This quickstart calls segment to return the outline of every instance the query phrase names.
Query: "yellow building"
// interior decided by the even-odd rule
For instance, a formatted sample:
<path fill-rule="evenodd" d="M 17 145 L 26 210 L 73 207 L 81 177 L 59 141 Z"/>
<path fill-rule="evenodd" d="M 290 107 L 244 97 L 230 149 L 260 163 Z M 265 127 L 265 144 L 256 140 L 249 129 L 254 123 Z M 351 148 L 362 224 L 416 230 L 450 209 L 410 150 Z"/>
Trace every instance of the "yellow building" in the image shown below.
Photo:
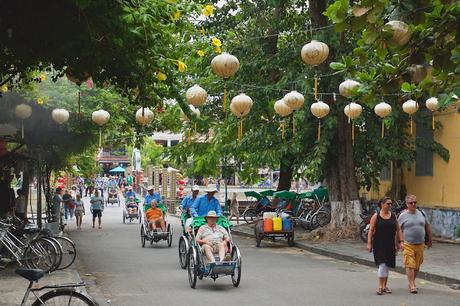
<path fill-rule="evenodd" d="M 449 150 L 450 158 L 448 162 L 444 161 L 440 156 L 434 153 L 418 148 L 416 154 L 416 161 L 410 169 L 404 169 L 402 181 L 406 188 L 408 194 L 413 194 L 417 196 L 418 206 L 424 210 L 432 225 L 434 234 L 448 238 L 455 238 L 455 226 L 460 227 L 460 114 L 457 113 L 457 105 L 440 113 L 435 113 L 435 120 L 442 124 L 442 128 L 435 131 L 417 125 L 416 133 L 416 137 L 421 137 L 427 139 L 433 139 L 441 144 Z M 391 182 L 389 179 L 392 175 L 388 175 L 382 180 L 378 189 L 372 189 L 367 197 L 375 200 L 384 196 L 391 189 Z"/>

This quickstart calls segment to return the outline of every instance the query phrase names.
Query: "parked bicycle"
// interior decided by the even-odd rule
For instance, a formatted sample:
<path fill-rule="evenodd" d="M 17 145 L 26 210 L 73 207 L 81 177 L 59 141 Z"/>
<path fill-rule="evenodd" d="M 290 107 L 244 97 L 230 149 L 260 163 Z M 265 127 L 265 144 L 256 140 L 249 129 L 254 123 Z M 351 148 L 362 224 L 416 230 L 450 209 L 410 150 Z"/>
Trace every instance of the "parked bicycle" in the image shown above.
<path fill-rule="evenodd" d="M 34 282 L 36 282 L 45 275 L 45 271 L 38 269 L 17 269 L 16 273 L 29 281 L 29 284 L 20 305 L 25 306 L 31 292 L 33 293 L 36 299 L 32 304 L 32 306 L 49 305 L 60 305 L 75 306 L 82 305 L 97 306 L 98 304 L 89 296 L 80 291 L 79 289 L 85 286 L 84 282 L 53 285 L 50 285 L 36 288 L 32 288 Z M 51 290 L 41 295 L 39 295 L 35 292 L 52 289 Z"/>

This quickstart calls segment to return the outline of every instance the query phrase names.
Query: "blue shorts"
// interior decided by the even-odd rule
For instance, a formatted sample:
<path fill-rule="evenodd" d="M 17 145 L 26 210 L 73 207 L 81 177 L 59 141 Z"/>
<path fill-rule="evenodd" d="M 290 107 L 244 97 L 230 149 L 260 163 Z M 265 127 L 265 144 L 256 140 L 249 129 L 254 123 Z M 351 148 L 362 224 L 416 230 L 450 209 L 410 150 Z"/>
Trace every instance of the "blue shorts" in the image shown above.
<path fill-rule="evenodd" d="M 102 216 L 102 210 L 98 209 L 94 209 L 92 212 L 93 218 L 97 218 L 95 217 L 101 218 Z"/>

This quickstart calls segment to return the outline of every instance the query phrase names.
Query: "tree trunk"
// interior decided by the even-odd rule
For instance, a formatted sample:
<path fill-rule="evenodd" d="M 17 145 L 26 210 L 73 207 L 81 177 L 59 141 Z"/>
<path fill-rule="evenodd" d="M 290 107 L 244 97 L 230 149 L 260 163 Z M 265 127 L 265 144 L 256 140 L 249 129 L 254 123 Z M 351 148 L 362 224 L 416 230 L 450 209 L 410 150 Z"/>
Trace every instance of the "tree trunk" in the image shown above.
<path fill-rule="evenodd" d="M 280 174 L 279 181 L 277 189 L 277 191 L 285 190 L 289 190 L 291 188 L 291 184 L 293 171 L 293 167 L 292 162 L 287 158 L 285 158 L 281 160 L 280 165 Z"/>

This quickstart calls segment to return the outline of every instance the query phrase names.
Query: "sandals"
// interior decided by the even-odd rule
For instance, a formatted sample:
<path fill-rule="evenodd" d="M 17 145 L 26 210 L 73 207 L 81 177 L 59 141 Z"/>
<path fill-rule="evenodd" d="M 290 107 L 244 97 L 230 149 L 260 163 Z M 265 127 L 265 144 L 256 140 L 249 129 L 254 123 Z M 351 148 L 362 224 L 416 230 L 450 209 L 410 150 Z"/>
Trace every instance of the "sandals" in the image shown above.
<path fill-rule="evenodd" d="M 385 293 L 391 294 L 392 292 L 392 290 L 387 287 L 386 286 L 383 290 L 384 294 Z"/>
<path fill-rule="evenodd" d="M 413 294 L 417 294 L 418 292 L 417 288 L 416 287 L 414 288 L 410 288 L 410 293 Z"/>
<path fill-rule="evenodd" d="M 383 295 L 384 289 L 385 288 L 379 288 L 376 292 L 377 295 Z"/>

